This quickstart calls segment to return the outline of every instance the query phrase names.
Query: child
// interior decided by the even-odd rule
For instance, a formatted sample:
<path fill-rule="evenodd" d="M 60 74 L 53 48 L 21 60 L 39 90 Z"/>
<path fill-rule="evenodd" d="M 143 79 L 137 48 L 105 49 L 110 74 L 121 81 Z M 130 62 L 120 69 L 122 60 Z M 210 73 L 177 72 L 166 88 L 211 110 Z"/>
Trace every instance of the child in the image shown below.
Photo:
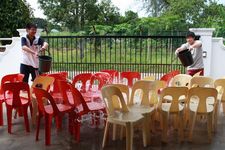
<path fill-rule="evenodd" d="M 28 83 L 29 75 L 31 74 L 32 78 L 32 82 L 38 74 L 38 68 L 39 64 L 38 55 L 39 51 L 43 51 L 47 49 L 48 45 L 48 43 L 44 42 L 44 40 L 36 35 L 37 30 L 37 26 L 34 24 L 27 24 L 26 28 L 27 34 L 27 35 L 21 38 L 22 50 L 22 60 L 20 68 L 20 73 L 25 75 L 23 81 Z"/>
<path fill-rule="evenodd" d="M 195 36 L 194 32 L 188 32 L 186 36 L 186 39 L 187 43 L 183 44 L 181 47 L 177 48 L 176 52 L 174 53 L 178 54 L 180 51 L 188 49 L 191 51 L 194 62 L 192 65 L 187 67 L 187 74 L 191 75 L 192 76 L 198 72 L 202 71 L 201 72 L 200 75 L 204 75 L 204 70 L 203 57 L 202 42 L 198 40 L 195 40 L 196 36 Z"/>

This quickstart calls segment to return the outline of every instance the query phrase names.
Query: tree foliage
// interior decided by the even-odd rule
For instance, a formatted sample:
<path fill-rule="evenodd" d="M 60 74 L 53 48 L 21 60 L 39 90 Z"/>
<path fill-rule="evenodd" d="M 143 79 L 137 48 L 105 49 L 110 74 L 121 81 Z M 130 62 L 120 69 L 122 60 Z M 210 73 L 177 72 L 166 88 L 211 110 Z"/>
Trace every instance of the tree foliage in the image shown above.
<path fill-rule="evenodd" d="M 0 23 L 1 21 L 0 30 L 0 37 L 11 37 L 17 35 L 18 35 L 16 29 L 25 27 L 27 23 L 31 21 L 31 12 L 32 12 L 29 6 L 27 5 L 25 0 L 0 0 Z"/>
<path fill-rule="evenodd" d="M 100 24 L 108 25 L 111 24 L 115 24 L 119 22 L 118 18 L 119 19 L 120 15 L 117 8 L 116 7 L 112 5 L 110 0 L 102 0 L 99 4 L 97 0 L 66 0 L 68 1 L 56 0 L 47 1 L 45 0 L 37 0 L 40 4 L 42 9 L 44 10 L 44 14 L 53 22 L 57 24 L 60 24 L 66 27 L 71 31 L 76 31 L 85 30 L 89 25 Z"/>

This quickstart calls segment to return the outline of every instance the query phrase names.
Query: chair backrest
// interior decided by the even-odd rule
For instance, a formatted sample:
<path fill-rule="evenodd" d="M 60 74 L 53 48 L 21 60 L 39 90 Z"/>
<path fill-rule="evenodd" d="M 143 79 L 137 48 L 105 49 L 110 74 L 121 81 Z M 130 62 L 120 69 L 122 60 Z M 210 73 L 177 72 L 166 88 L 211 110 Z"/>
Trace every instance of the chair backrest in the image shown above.
<path fill-rule="evenodd" d="M 118 100 L 112 97 L 118 97 L 121 107 L 121 111 L 124 112 L 129 112 L 128 108 L 123 97 L 122 93 L 119 88 L 118 88 L 113 85 L 107 85 L 105 86 L 101 89 L 102 93 L 102 96 L 104 101 L 106 105 L 106 109 L 109 116 L 113 116 L 115 111 L 118 110 L 118 109 L 114 107 L 113 102 L 113 100 Z"/>
<path fill-rule="evenodd" d="M 55 101 L 50 94 L 51 93 L 49 93 L 45 90 L 38 88 L 34 87 L 33 90 L 33 91 L 35 94 L 37 100 L 39 113 L 42 113 L 44 115 L 48 113 L 49 112 L 46 112 L 45 108 L 45 104 L 44 104 L 46 101 L 47 100 L 52 107 L 53 109 L 53 115 L 58 115 L 60 112 L 55 102 Z"/>
<path fill-rule="evenodd" d="M 214 87 L 214 80 L 210 77 L 199 76 L 197 77 L 193 77 L 190 82 L 190 87 Z"/>
<path fill-rule="evenodd" d="M 2 77 L 1 82 L 1 86 L 5 83 L 10 82 L 8 83 L 17 82 L 22 82 L 24 77 L 24 75 L 22 74 L 7 74 L 9 75 L 4 75 L 6 76 Z"/>
<path fill-rule="evenodd" d="M 63 97 L 63 100 L 64 104 L 71 105 L 78 109 L 78 107 L 80 111 L 81 110 L 81 111 L 86 113 L 90 111 L 82 95 L 72 84 L 65 81 L 61 81 L 63 80 L 59 81 L 60 89 L 61 93 Z M 73 97 L 69 97 L 69 94 L 73 95 L 71 96 Z M 80 107 L 82 107 L 82 111 L 80 108 Z"/>
<path fill-rule="evenodd" d="M 130 95 L 129 88 L 127 85 L 121 84 L 111 84 L 114 86 L 118 88 L 119 88 L 122 93 L 122 94 L 126 96 L 126 101 L 125 99 L 126 104 L 128 104 Z M 115 108 L 120 109 L 121 109 L 122 105 L 121 107 L 120 102 L 118 98 L 119 97 L 116 97 L 114 98 L 118 100 L 113 100 L 113 104 Z"/>
<path fill-rule="evenodd" d="M 101 70 L 101 72 L 105 72 L 109 74 L 114 81 L 115 78 L 116 82 L 119 78 L 119 72 L 116 70 Z"/>
<path fill-rule="evenodd" d="M 53 77 L 47 76 L 37 76 L 33 82 L 31 90 L 31 94 L 32 92 L 34 87 L 43 89 L 47 91 L 49 90 L 51 84 L 52 85 L 53 84 L 55 79 Z"/>
<path fill-rule="evenodd" d="M 165 81 L 168 86 L 170 82 L 173 77 L 174 76 L 170 73 L 163 75 L 160 79 L 160 81 Z"/>
<path fill-rule="evenodd" d="M 169 102 L 171 103 L 170 110 L 168 111 L 173 112 L 179 112 L 179 105 L 180 103 L 179 98 L 181 98 L 181 96 L 185 96 L 185 99 L 187 99 L 188 92 L 188 88 L 186 87 L 167 87 L 163 89 L 160 95 L 159 109 L 160 108 L 162 107 L 162 103 L 163 103 L 167 100 L 164 98 L 168 96 L 171 97 L 171 101 Z"/>
<path fill-rule="evenodd" d="M 141 90 L 141 105 L 144 105 L 149 106 L 151 104 L 150 101 L 150 94 L 152 93 L 149 93 L 155 90 L 155 86 L 154 81 L 140 80 L 138 81 L 136 81 L 133 86 L 132 89 L 131 97 L 129 103 L 129 105 L 133 105 L 134 103 L 135 93 L 137 90 Z"/>
<path fill-rule="evenodd" d="M 221 93 L 221 100 L 224 101 L 225 101 L 225 78 L 223 78 L 215 80 L 214 85 L 217 90 L 220 95 Z"/>
<path fill-rule="evenodd" d="M 158 95 L 162 89 L 164 89 L 167 85 L 165 81 L 155 80 L 154 83 L 154 89 L 151 94 L 152 94 L 151 98 L 150 99 L 150 103 L 151 105 L 155 105 L 158 104 L 159 100 L 158 102 Z"/>
<path fill-rule="evenodd" d="M 180 70 L 175 70 L 168 73 L 172 74 L 173 77 L 179 74 L 180 74 Z"/>
<path fill-rule="evenodd" d="M 161 81 L 165 81 L 167 84 L 168 85 L 169 85 L 172 78 L 177 75 L 181 73 L 180 72 L 179 70 L 176 70 L 169 72 L 161 77 L 160 79 Z"/>
<path fill-rule="evenodd" d="M 81 90 L 79 91 L 83 92 L 86 92 L 86 88 L 88 80 L 90 82 L 92 75 L 92 73 L 81 73 L 83 74 L 79 74 L 74 77 L 72 83 L 73 87 L 74 85 L 74 88 L 77 82 L 81 82 L 82 86 L 81 84 Z"/>
<path fill-rule="evenodd" d="M 155 76 L 148 76 L 146 77 L 145 77 L 141 80 L 145 80 L 154 81 L 155 80 Z"/>
<path fill-rule="evenodd" d="M 198 87 L 193 87 L 195 88 L 191 88 L 188 93 L 188 103 L 190 103 L 192 97 L 197 97 L 198 101 L 198 105 L 197 112 L 200 113 L 206 113 L 207 111 L 207 98 L 212 97 L 213 97 L 215 102 L 217 101 L 217 95 L 218 93 L 216 89 L 214 88 Z"/>
<path fill-rule="evenodd" d="M 12 83 L 4 83 L 2 87 L 4 93 L 4 97 L 6 100 L 6 92 L 11 92 L 12 94 L 12 106 L 13 108 L 18 107 L 20 107 L 22 105 L 21 101 L 20 92 L 22 91 L 27 94 L 27 97 L 29 101 L 30 99 L 30 89 L 28 83 L 22 82 L 16 82 Z"/>
<path fill-rule="evenodd" d="M 133 85 L 134 80 L 133 82 L 134 79 L 140 80 L 141 78 L 141 74 L 138 72 L 132 72 L 129 71 L 125 72 L 121 72 L 121 80 L 126 79 L 127 79 L 128 85 L 130 87 L 134 86 Z"/>
<path fill-rule="evenodd" d="M 194 77 L 196 77 L 200 76 L 202 71 L 200 71 L 196 73 L 192 76 Z"/>
<path fill-rule="evenodd" d="M 190 86 L 190 82 L 192 78 L 192 76 L 185 74 L 179 74 L 175 76 L 174 76 L 173 80 L 172 78 L 171 85 L 169 86 L 176 87 L 189 87 Z"/>
<path fill-rule="evenodd" d="M 98 83 L 98 90 L 101 90 L 102 87 L 107 84 L 111 84 L 112 83 L 112 79 L 110 75 L 108 73 L 104 72 L 98 72 L 94 74 L 93 74 L 90 81 L 90 85 L 89 90 L 91 89 L 94 84 L 94 83 L 97 79 Z"/>
<path fill-rule="evenodd" d="M 55 79 L 53 85 L 53 90 L 50 92 L 55 93 L 59 93 L 60 92 L 59 88 L 58 81 L 61 80 L 67 81 L 68 73 L 69 72 L 57 72 L 59 73 L 46 74 L 46 75 L 54 78 Z"/>

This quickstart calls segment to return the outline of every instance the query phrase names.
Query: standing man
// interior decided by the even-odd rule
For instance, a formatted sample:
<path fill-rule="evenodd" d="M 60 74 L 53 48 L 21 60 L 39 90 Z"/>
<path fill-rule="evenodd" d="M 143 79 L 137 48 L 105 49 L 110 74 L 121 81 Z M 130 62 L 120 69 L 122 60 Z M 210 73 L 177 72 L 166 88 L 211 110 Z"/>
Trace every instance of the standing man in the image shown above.
<path fill-rule="evenodd" d="M 29 75 L 31 74 L 32 78 L 31 80 L 33 81 L 38 74 L 39 61 L 38 56 L 39 51 L 43 51 L 47 49 L 48 45 L 48 43 L 44 42 L 44 40 L 36 35 L 37 30 L 37 26 L 34 24 L 30 24 L 32 23 L 28 24 L 27 25 L 26 27 L 27 35 L 21 38 L 22 48 L 22 60 L 20 68 L 20 73 L 25 75 L 23 81 L 28 83 L 29 79 Z"/>
<path fill-rule="evenodd" d="M 181 45 L 181 47 L 177 48 L 176 52 L 174 53 L 178 54 L 181 51 L 188 49 L 190 50 L 193 58 L 194 63 L 190 66 L 187 67 L 187 74 L 191 75 L 192 76 L 198 72 L 200 72 L 200 75 L 204 76 L 204 70 L 203 57 L 202 42 L 200 40 L 196 40 L 196 37 L 194 32 L 188 32 L 186 36 L 186 39 L 187 43 Z"/>

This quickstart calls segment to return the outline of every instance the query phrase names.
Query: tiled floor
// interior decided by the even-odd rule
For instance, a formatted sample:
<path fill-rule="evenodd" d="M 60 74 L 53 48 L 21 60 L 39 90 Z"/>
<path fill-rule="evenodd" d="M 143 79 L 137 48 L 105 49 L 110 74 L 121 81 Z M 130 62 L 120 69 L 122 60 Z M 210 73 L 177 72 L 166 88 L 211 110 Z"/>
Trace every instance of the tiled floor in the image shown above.
<path fill-rule="evenodd" d="M 72 149 L 81 150 L 98 150 L 102 149 L 101 146 L 103 134 L 103 128 L 99 129 L 91 128 L 87 125 L 87 123 L 83 125 L 81 132 L 81 139 L 80 143 L 76 143 L 71 135 L 67 131 L 66 120 L 64 123 L 64 130 L 58 133 L 53 126 L 52 133 L 52 142 L 51 146 L 45 146 L 44 141 L 44 132 L 43 123 L 41 129 L 40 136 L 40 140 L 36 142 L 35 139 L 35 127 L 31 127 L 32 129 L 30 133 L 26 133 L 23 124 L 23 118 L 18 118 L 20 119 L 13 120 L 13 134 L 7 134 L 7 125 L 0 127 L 0 150 L 68 150 Z M 160 131 L 158 131 L 152 135 L 152 143 L 147 148 L 143 148 L 142 143 L 141 131 L 135 131 L 133 150 L 145 150 L 149 149 L 154 150 L 189 150 L 189 149 L 194 150 L 225 150 L 225 117 L 221 114 L 219 118 L 218 127 L 218 132 L 213 135 L 213 139 L 211 144 L 207 143 L 207 139 L 206 122 L 197 123 L 194 133 L 193 142 L 191 143 L 187 142 L 179 143 L 177 139 L 177 133 L 172 130 L 169 133 L 169 140 L 168 144 L 161 144 L 161 135 Z M 111 135 L 108 139 L 105 149 L 108 150 L 125 150 L 125 138 L 122 142 L 121 140 L 111 141 Z M 5 121 L 6 124 L 6 118 Z"/>

